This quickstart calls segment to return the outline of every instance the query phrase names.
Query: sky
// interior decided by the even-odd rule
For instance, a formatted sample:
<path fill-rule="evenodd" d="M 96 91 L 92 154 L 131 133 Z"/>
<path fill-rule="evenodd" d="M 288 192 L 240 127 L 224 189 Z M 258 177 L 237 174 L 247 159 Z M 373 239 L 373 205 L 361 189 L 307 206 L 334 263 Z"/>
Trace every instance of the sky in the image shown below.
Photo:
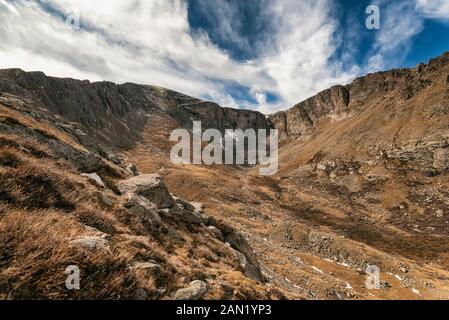
<path fill-rule="evenodd" d="M 449 51 L 449 0 L 183 0 L 0 0 L 0 68 L 20 68 L 27 71 L 42 71 L 51 76 L 66 77 L 96 81 L 108 80 L 118 83 L 130 82 L 161 86 L 200 98 L 213 101 L 225 107 L 257 110 L 264 113 L 271 113 L 283 110 L 334 85 L 350 83 L 354 78 L 373 72 L 400 67 L 411 67 Z M 379 7 L 379 29 L 367 29 L 366 22 L 374 11 L 366 12 L 370 4 Z"/>

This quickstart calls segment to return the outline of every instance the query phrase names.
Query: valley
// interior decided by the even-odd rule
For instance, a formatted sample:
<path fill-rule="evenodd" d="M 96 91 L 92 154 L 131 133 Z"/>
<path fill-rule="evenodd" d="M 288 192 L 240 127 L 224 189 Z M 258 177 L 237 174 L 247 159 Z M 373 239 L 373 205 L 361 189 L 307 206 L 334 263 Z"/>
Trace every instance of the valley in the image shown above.
<path fill-rule="evenodd" d="M 130 84 L 97 83 L 48 77 L 41 73 L 29 73 L 16 69 L 0 70 L 0 231 L 0 298 L 104 298 L 173 299 L 183 297 L 210 299 L 449 299 L 449 57 L 447 53 L 425 65 L 367 75 L 349 85 L 333 87 L 285 111 L 268 116 L 252 111 L 228 109 L 163 88 Z M 279 169 L 274 176 L 261 176 L 257 166 L 173 164 L 170 160 L 171 131 L 181 128 L 192 130 L 192 119 L 203 122 L 203 129 L 278 129 L 280 134 Z M 65 265 L 79 264 L 89 280 L 87 287 L 77 292 L 68 292 L 63 286 Z M 380 288 L 370 289 L 366 286 L 368 266 L 377 266 L 380 271 Z M 93 173 L 100 177 L 104 187 L 82 175 Z M 103 291 L 99 284 L 110 283 Z"/>

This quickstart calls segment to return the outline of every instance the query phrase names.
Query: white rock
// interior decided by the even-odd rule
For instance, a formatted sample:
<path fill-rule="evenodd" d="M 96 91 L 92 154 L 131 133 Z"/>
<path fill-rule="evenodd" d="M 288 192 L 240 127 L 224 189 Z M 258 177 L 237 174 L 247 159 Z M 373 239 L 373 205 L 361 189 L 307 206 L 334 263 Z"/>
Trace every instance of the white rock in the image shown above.
<path fill-rule="evenodd" d="M 96 173 L 89 173 L 91 174 L 86 173 L 82 173 L 81 176 L 89 178 L 92 181 L 97 185 L 100 187 L 105 188 L 105 185 L 102 180 L 100 176 Z"/>

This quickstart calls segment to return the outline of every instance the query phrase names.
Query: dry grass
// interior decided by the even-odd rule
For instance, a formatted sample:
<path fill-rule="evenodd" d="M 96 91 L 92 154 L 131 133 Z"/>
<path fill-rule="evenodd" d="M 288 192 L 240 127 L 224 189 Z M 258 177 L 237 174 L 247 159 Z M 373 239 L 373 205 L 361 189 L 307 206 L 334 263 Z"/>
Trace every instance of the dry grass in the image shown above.
<path fill-rule="evenodd" d="M 107 161 L 103 161 L 102 166 L 98 173 L 112 192 L 108 193 L 116 204 L 111 208 L 102 207 L 94 191 L 104 191 L 93 185 L 63 159 L 54 159 L 47 146 L 16 136 L 0 135 L 0 299 L 167 299 L 174 291 L 187 285 L 190 281 L 199 280 L 223 279 L 228 273 L 232 274 L 232 284 L 240 293 L 248 289 L 244 296 L 250 298 L 268 297 L 264 289 L 244 277 L 234 254 L 224 243 L 212 237 L 204 227 L 171 221 L 165 221 L 163 226 L 157 227 L 139 219 L 120 206 L 120 197 L 113 194 L 117 181 L 126 177 L 125 173 Z M 97 231 L 107 235 L 110 242 L 110 251 L 91 251 L 69 245 L 70 241 L 87 236 L 98 236 Z M 66 268 L 71 265 L 79 266 L 81 273 L 81 291 L 70 291 L 65 288 Z M 133 268 L 134 264 L 149 261 L 159 264 L 161 268 L 152 273 Z M 220 286 L 212 285 L 206 298 L 224 297 Z"/>
<path fill-rule="evenodd" d="M 70 136 L 66 133 L 60 130 L 53 127 L 49 124 L 43 121 L 39 121 L 33 118 L 11 108 L 0 105 L 0 122 L 12 125 L 18 125 L 22 126 L 27 127 L 44 136 L 50 139 L 54 139 L 71 145 L 77 149 L 81 151 L 88 151 L 78 143 Z"/>

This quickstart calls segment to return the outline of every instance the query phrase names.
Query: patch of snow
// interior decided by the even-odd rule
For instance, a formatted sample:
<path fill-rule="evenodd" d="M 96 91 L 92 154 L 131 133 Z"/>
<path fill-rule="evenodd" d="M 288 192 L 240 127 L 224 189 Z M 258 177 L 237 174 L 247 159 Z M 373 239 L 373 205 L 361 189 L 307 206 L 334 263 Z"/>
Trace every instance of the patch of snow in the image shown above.
<path fill-rule="evenodd" d="M 403 277 L 402 279 L 399 275 L 394 275 L 394 277 L 400 281 L 403 281 Z"/>
<path fill-rule="evenodd" d="M 336 262 L 340 265 L 348 268 L 351 268 L 349 264 L 340 262 Z"/>
<path fill-rule="evenodd" d="M 411 291 L 416 294 L 419 295 L 421 295 L 419 291 L 417 289 L 413 288 L 412 287 Z"/>
<path fill-rule="evenodd" d="M 311 266 L 313 270 L 314 270 L 322 274 L 324 274 L 324 272 L 318 268 L 314 266 Z"/>

